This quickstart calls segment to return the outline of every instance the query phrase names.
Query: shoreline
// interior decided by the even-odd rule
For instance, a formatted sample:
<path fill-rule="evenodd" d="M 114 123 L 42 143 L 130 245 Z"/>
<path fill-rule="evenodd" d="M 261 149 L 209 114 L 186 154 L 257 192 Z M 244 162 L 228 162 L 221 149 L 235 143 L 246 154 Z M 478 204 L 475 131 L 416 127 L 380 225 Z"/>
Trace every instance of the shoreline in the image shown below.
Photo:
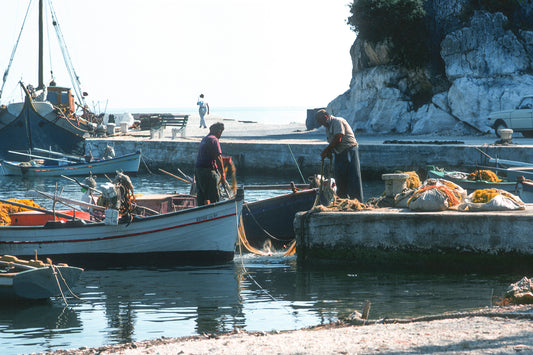
<path fill-rule="evenodd" d="M 110 345 L 94 348 L 82 348 L 66 350 L 58 350 L 47 354 L 62 355 L 111 354 L 286 354 L 348 353 L 369 354 L 380 352 L 385 353 L 465 353 L 472 354 L 533 352 L 533 305 L 514 305 L 486 308 L 471 312 L 455 313 L 445 313 L 440 315 L 410 319 L 398 319 L 368 320 L 373 324 L 363 325 L 351 325 L 349 320 L 296 330 L 277 332 L 248 332 L 236 331 L 232 333 L 219 335 L 209 334 L 176 338 L 162 338 L 122 344 Z"/>

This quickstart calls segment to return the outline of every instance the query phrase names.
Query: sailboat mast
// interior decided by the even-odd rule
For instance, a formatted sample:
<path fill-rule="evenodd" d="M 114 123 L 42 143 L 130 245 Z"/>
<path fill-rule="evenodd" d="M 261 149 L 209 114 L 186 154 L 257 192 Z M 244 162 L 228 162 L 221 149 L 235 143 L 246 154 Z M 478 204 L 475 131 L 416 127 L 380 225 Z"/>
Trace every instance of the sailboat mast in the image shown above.
<path fill-rule="evenodd" d="M 37 89 L 43 89 L 45 88 L 44 83 L 44 69 L 43 60 L 44 62 L 43 55 L 43 18 L 44 14 L 43 7 L 43 0 L 39 0 L 39 71 L 38 76 L 39 74 L 38 80 L 39 80 Z"/>

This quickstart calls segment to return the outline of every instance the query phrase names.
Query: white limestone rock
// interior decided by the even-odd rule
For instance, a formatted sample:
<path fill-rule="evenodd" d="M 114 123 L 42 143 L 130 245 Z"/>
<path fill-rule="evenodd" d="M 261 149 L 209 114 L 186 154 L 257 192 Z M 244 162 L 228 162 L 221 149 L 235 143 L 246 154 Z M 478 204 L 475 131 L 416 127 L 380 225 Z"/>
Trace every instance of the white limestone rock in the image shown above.
<path fill-rule="evenodd" d="M 487 132 L 491 131 L 487 118 L 490 112 L 511 109 L 515 108 L 523 95 L 533 94 L 533 75 L 523 75 L 515 76 L 508 76 L 480 78 L 473 78 L 465 77 L 454 81 L 448 92 L 448 103 L 450 107 L 450 114 L 460 119 L 477 128 L 482 132 Z"/>
<path fill-rule="evenodd" d="M 334 115 L 344 117 L 355 130 L 367 133 L 445 134 L 450 131 L 459 134 L 484 134 L 492 131 L 487 120 L 489 112 L 514 108 L 523 95 L 533 94 L 533 37 L 533 31 L 519 31 L 517 36 L 509 28 L 507 19 L 502 13 L 475 12 L 467 26 L 462 26 L 458 19 L 468 0 L 431 0 L 427 8 L 434 20 L 434 32 L 444 35 L 440 51 L 445 67 L 445 72 L 449 85 L 444 87 L 445 91 L 432 96 L 432 102 L 417 108 L 412 98 L 429 83 L 429 74 L 423 71 L 416 71 L 390 64 L 390 46 L 387 42 L 374 45 L 356 40 L 351 50 L 353 65 L 353 72 L 350 89 L 332 101 L 326 109 Z"/>
<path fill-rule="evenodd" d="M 423 106 L 413 114 L 412 123 L 412 134 L 431 134 L 435 133 L 435 127 L 438 127 L 440 132 L 444 134 L 456 134 L 456 127 L 458 120 L 445 111 L 437 107 L 433 103 Z"/>
<path fill-rule="evenodd" d="M 446 66 L 446 74 L 451 81 L 464 77 L 483 77 L 499 75 L 512 75 L 526 70 L 531 64 L 523 46 L 512 31 L 504 29 L 508 22 L 506 17 L 501 13 L 490 14 L 492 13 L 477 11 L 471 19 L 470 26 L 451 33 L 445 37 L 441 44 L 441 54 Z"/>

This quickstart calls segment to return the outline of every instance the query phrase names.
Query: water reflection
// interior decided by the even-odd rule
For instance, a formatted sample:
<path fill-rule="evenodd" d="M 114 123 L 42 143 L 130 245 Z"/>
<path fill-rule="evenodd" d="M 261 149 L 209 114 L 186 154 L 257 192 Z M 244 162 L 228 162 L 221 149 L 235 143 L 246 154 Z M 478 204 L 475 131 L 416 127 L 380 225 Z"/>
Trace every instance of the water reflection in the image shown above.
<path fill-rule="evenodd" d="M 251 331 L 289 330 L 333 322 L 347 316 L 354 310 L 361 310 L 366 299 L 372 302 L 370 315 L 372 319 L 416 316 L 491 306 L 492 295 L 502 295 L 509 283 L 520 279 L 512 275 L 457 275 L 390 273 L 334 267 L 304 268 L 297 265 L 295 257 L 261 257 L 247 255 L 237 257 L 234 263 L 215 267 L 182 267 L 162 269 L 132 268 L 85 271 L 74 291 L 82 300 L 69 299 L 70 308 L 62 309 L 60 298 L 44 304 L 0 309 L 0 346 L 5 354 L 51 351 L 62 348 L 92 347 L 162 337 L 172 337 L 231 332 L 236 329 Z"/>
<path fill-rule="evenodd" d="M 3 354 L 18 354 L 23 352 L 27 352 L 31 349 L 37 349 L 33 351 L 48 351 L 58 345 L 63 344 L 62 339 L 64 334 L 70 334 L 79 333 L 82 326 L 77 313 L 72 309 L 68 307 L 62 307 L 62 303 L 44 302 L 34 302 L 30 303 L 22 303 L 0 304 L 0 346 Z"/>
<path fill-rule="evenodd" d="M 140 322 L 165 323 L 165 327 L 175 325 L 188 334 L 215 333 L 227 332 L 242 326 L 242 309 L 239 294 L 238 277 L 235 266 L 231 264 L 217 267 L 199 268 L 148 269 L 121 269 L 98 271 L 86 271 L 84 275 L 83 288 L 80 294 L 81 298 L 104 311 L 108 330 L 107 339 L 111 343 L 132 341 L 138 338 L 139 331 L 134 326 Z"/>

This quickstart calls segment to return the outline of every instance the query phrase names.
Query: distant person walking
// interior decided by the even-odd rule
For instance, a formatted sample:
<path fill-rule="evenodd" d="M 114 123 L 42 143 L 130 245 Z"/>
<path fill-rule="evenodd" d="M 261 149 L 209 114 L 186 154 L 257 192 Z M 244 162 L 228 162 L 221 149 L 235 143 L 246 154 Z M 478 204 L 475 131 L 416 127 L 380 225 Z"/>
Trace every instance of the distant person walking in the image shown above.
<path fill-rule="evenodd" d="M 200 95 L 197 101 L 197 105 L 199 106 L 200 124 L 200 128 L 207 128 L 207 126 L 204 118 L 206 114 L 209 114 L 209 106 L 207 102 L 205 101 L 204 94 L 200 94 Z"/>
<path fill-rule="evenodd" d="M 322 161 L 327 157 L 331 157 L 333 152 L 335 156 L 334 163 L 334 175 L 337 188 L 337 195 L 341 198 L 356 198 L 363 203 L 363 192 L 358 151 L 358 144 L 355 138 L 353 131 L 347 121 L 343 118 L 332 116 L 323 109 L 316 111 L 315 118 L 318 123 L 326 128 L 326 134 L 329 145 L 321 152 Z"/>
<path fill-rule="evenodd" d="M 195 165 L 195 176 L 197 191 L 197 205 L 203 205 L 220 201 L 217 177 L 217 170 L 220 175 L 220 183 L 225 184 L 225 175 L 219 140 L 224 130 L 224 123 L 217 122 L 209 127 L 209 134 L 203 138 L 200 144 Z"/>

